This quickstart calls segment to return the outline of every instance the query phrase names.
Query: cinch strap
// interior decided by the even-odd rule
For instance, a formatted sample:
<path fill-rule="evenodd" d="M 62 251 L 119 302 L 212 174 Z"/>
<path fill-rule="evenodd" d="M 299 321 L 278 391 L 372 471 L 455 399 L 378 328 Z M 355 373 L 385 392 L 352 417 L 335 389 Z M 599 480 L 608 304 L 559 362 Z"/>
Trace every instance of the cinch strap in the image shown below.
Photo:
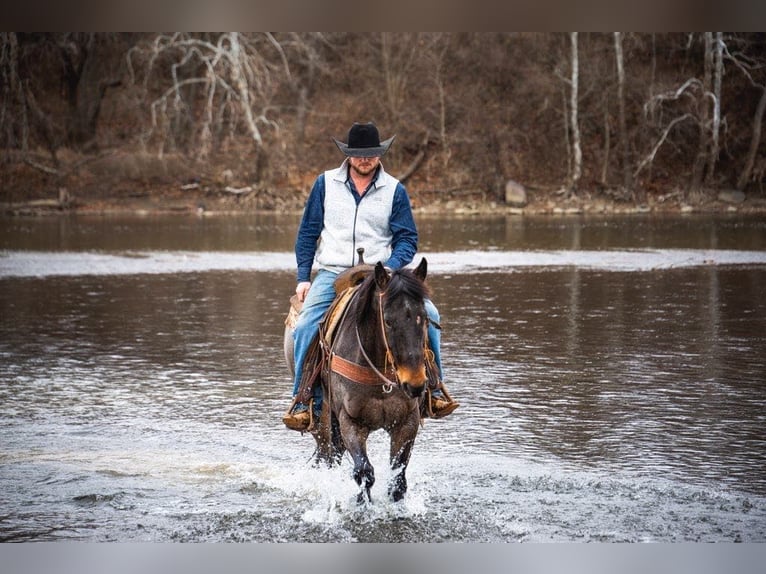
<path fill-rule="evenodd" d="M 385 384 L 374 370 L 359 364 L 352 362 L 337 355 L 333 354 L 331 360 L 330 366 L 332 371 L 357 383 L 372 385 L 381 385 Z M 394 370 L 390 370 L 386 373 L 393 379 L 396 375 Z"/>

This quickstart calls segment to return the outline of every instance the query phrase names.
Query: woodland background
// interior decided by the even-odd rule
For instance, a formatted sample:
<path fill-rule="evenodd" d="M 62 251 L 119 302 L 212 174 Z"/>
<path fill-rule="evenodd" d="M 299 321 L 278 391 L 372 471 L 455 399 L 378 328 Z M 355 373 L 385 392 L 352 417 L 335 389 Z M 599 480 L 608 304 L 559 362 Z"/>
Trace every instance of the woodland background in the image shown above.
<path fill-rule="evenodd" d="M 663 207 L 718 205 L 724 191 L 729 204 L 765 206 L 766 145 L 761 136 L 766 101 L 766 33 L 100 33 L 6 33 L 0 33 L 0 200 L 11 213 L 20 207 L 93 208 L 144 201 L 177 208 L 300 209 L 317 174 L 343 160 L 331 137 L 344 141 L 352 121 L 376 121 L 383 139 L 396 134 L 396 140 L 384 162 L 387 169 L 406 183 L 416 209 L 436 206 L 498 209 L 507 204 L 506 183 L 512 179 L 527 188 L 526 205 L 544 206 L 592 204 Z"/>

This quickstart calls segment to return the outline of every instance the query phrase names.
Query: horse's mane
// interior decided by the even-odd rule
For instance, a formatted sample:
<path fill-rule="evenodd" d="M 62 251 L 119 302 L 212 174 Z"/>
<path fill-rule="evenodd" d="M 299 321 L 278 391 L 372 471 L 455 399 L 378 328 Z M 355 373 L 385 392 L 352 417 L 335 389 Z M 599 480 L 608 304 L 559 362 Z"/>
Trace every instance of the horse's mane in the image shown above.
<path fill-rule="evenodd" d="M 429 290 L 425 283 L 418 278 L 411 269 L 402 268 L 392 272 L 387 286 L 385 290 L 389 300 L 393 300 L 402 296 L 419 300 L 422 300 L 429 297 Z M 357 299 L 360 303 L 360 308 L 359 317 L 363 318 L 367 317 L 371 310 L 373 298 L 376 288 L 375 274 L 372 270 L 360 285 Z"/>
<path fill-rule="evenodd" d="M 393 271 L 390 281 L 386 289 L 389 298 L 394 299 L 403 296 L 420 300 L 427 298 L 429 295 L 428 289 L 425 283 L 416 277 L 412 270 L 405 268 Z"/>

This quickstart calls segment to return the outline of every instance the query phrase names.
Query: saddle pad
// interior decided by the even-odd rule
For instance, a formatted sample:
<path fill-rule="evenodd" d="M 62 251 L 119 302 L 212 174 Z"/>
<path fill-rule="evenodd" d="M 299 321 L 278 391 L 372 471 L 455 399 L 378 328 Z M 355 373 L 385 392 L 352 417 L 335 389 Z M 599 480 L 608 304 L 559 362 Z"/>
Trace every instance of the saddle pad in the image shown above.
<path fill-rule="evenodd" d="M 294 329 L 300 312 L 303 306 L 303 302 L 299 300 L 297 295 L 293 294 L 290 299 L 290 308 L 287 316 L 285 320 L 285 324 L 289 329 Z"/>
<path fill-rule="evenodd" d="M 352 298 L 358 287 L 357 285 L 347 288 L 338 295 L 333 302 L 322 320 L 322 327 L 321 331 L 325 342 L 330 346 L 336 329 L 343 315 L 345 310 Z"/>
<path fill-rule="evenodd" d="M 358 286 L 353 286 L 347 288 L 337 295 L 321 321 L 325 342 L 330 343 L 339 321 Z M 289 329 L 294 329 L 303 304 L 297 297 L 297 295 L 293 295 L 290 299 L 290 307 L 287 315 L 285 319 L 285 324 Z"/>

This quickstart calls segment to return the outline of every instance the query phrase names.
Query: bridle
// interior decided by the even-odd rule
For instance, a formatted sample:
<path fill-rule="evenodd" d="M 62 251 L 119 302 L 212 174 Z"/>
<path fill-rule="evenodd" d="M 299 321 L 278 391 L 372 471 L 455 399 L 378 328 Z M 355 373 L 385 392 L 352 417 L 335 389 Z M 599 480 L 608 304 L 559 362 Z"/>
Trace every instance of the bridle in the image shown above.
<path fill-rule="evenodd" d="M 400 383 L 397 373 L 395 361 L 389 344 L 385 326 L 385 322 L 383 308 L 383 301 L 385 294 L 385 290 L 378 293 L 378 313 L 380 326 L 385 353 L 385 359 L 384 370 L 388 370 L 389 364 L 394 375 L 394 381 L 391 380 L 376 367 L 366 352 L 362 343 L 358 327 L 358 322 L 355 326 L 355 332 L 360 351 L 367 364 L 382 382 L 383 386 L 383 393 L 391 393 L 395 385 L 399 387 Z"/>
<path fill-rule="evenodd" d="M 382 382 L 384 393 L 390 393 L 395 386 L 400 386 L 401 383 L 398 377 L 395 360 L 389 344 L 385 324 L 385 319 L 383 309 L 383 303 L 386 292 L 381 290 L 378 294 L 378 313 L 381 332 L 385 353 L 385 359 L 384 370 L 389 371 L 389 366 L 394 375 L 394 381 L 390 379 L 376 367 L 366 352 L 362 343 L 358 327 L 358 322 L 355 326 L 355 331 L 358 345 L 363 358 L 375 374 Z M 428 348 L 427 337 L 424 340 L 424 351 L 427 357 L 432 351 Z M 425 326 L 429 322 L 426 316 L 425 321 Z"/>

